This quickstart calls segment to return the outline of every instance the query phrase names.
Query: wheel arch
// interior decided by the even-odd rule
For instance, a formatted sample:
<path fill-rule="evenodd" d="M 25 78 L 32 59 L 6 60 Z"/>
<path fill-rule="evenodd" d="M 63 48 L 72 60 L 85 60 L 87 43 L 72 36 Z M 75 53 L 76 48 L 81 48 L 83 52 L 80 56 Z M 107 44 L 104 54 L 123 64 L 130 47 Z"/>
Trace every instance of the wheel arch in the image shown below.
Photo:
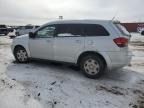
<path fill-rule="evenodd" d="M 19 45 L 15 45 L 13 50 L 13 54 L 17 48 L 24 48 L 27 52 L 27 53 L 30 58 L 30 54 L 28 50 L 25 46 L 21 45 L 17 44 Z"/>
<path fill-rule="evenodd" d="M 90 54 L 92 55 L 96 55 L 101 58 L 104 62 L 107 68 L 110 68 L 110 65 L 111 61 L 109 57 L 105 52 L 101 52 L 89 51 L 84 51 L 86 52 L 82 52 L 78 57 L 77 61 L 77 65 L 79 65 L 81 60 L 84 56 L 86 56 Z"/>

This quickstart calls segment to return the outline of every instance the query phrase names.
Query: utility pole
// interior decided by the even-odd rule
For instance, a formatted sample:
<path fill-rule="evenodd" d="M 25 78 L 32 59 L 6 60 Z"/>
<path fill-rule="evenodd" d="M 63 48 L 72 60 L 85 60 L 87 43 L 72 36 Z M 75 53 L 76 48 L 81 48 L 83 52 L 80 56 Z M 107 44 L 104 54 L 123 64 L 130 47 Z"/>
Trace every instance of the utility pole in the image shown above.
<path fill-rule="evenodd" d="M 63 16 L 59 16 L 59 19 L 62 20 L 63 18 Z"/>

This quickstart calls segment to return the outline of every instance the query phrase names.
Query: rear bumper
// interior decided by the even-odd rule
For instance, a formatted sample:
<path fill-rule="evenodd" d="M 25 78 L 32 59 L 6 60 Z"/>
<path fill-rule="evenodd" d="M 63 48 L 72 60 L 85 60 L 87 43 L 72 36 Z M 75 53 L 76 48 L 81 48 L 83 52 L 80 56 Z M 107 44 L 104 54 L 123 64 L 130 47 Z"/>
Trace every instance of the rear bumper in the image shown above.
<path fill-rule="evenodd" d="M 111 70 L 118 69 L 123 67 L 129 65 L 131 61 L 133 55 L 131 51 L 127 51 L 129 52 L 121 52 L 115 53 L 111 55 L 110 54 L 111 62 L 111 67 L 108 67 L 110 71 Z"/>

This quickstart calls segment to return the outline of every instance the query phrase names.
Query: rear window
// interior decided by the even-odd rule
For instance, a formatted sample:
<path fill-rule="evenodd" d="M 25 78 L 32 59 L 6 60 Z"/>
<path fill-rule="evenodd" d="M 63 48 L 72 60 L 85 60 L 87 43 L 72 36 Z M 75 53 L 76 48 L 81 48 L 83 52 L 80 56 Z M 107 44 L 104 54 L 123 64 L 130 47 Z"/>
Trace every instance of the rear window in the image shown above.
<path fill-rule="evenodd" d="M 84 33 L 86 36 L 109 36 L 109 34 L 107 30 L 102 26 L 97 24 L 85 24 L 83 25 Z"/>
<path fill-rule="evenodd" d="M 116 26 L 122 34 L 129 36 L 130 36 L 130 34 L 126 29 L 124 26 L 119 23 L 115 23 Z"/>

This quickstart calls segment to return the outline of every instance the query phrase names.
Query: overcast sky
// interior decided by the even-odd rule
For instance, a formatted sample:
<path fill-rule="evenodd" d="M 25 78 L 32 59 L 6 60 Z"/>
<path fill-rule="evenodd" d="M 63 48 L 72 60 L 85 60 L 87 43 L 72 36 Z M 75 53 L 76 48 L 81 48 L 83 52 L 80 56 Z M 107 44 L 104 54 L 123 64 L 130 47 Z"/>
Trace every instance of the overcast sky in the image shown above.
<path fill-rule="evenodd" d="M 51 20 L 54 20 L 58 18 L 58 16 L 63 16 L 65 20 L 66 19 L 111 19 L 115 16 L 117 17 L 115 18 L 123 22 L 130 21 L 128 22 L 135 21 L 144 21 L 144 0 L 0 0 L 0 23 L 7 24 L 42 24 L 47 22 Z"/>

